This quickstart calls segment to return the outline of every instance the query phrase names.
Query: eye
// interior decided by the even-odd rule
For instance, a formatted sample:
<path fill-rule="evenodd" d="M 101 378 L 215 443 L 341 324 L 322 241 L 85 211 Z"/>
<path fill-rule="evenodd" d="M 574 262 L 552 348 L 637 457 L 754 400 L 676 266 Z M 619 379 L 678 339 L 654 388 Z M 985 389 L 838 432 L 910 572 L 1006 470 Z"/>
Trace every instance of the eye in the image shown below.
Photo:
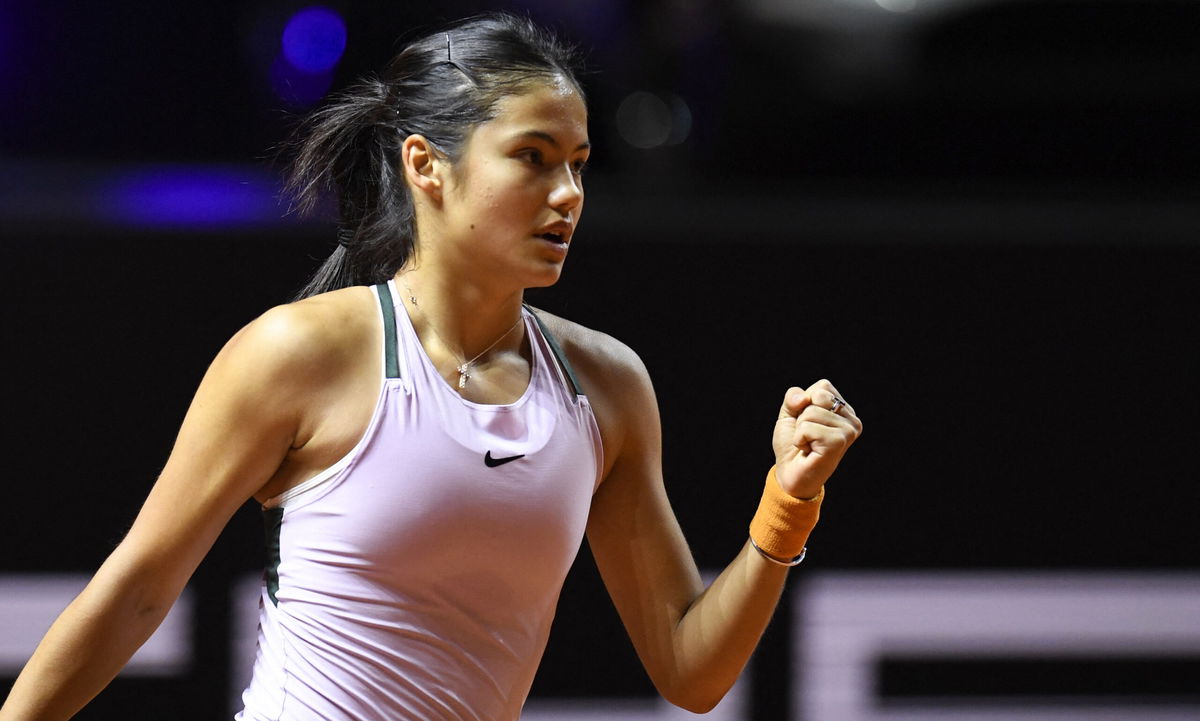
<path fill-rule="evenodd" d="M 585 160 L 579 160 L 572 164 L 572 170 L 574 174 L 579 175 L 583 175 L 586 170 L 588 166 L 588 162 Z"/>
<path fill-rule="evenodd" d="M 541 166 L 544 162 L 544 157 L 542 152 L 537 149 L 530 148 L 524 150 L 519 153 L 520 157 L 534 165 Z"/>

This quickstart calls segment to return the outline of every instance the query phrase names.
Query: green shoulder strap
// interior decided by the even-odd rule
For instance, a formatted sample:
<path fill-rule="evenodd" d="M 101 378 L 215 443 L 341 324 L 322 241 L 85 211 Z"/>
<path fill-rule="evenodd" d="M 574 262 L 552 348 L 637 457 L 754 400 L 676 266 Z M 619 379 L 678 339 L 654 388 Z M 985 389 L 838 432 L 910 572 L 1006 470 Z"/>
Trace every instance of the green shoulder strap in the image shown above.
<path fill-rule="evenodd" d="M 383 315 L 385 342 L 385 370 L 387 378 L 399 378 L 400 374 L 397 350 L 395 316 L 395 311 L 391 294 L 385 282 L 374 286 L 379 297 Z"/>
<path fill-rule="evenodd" d="M 541 332 L 551 349 L 556 359 L 563 370 L 574 394 L 578 396 L 585 395 L 564 353 L 553 335 L 545 324 L 536 310 L 528 304 L 524 304 L 534 318 Z"/>

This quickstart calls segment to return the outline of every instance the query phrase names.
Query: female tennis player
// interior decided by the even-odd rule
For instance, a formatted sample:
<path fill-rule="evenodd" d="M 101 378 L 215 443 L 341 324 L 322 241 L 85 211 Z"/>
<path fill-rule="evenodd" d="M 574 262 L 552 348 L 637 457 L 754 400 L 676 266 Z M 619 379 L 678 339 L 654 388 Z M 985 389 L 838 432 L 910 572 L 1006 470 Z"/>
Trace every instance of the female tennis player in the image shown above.
<path fill-rule="evenodd" d="M 523 290 L 556 283 L 573 244 L 584 206 L 582 174 L 590 152 L 586 108 L 571 50 L 526 19 L 496 13 L 463 21 L 408 44 L 380 76 L 361 82 L 311 117 L 299 138 L 291 187 L 305 208 L 331 190 L 340 213 L 339 245 L 296 302 L 271 309 L 238 332 L 219 353 L 201 382 L 168 461 L 128 534 L 45 636 L 0 711 L 2 721 L 68 719 L 104 687 L 154 631 L 234 511 L 252 497 L 263 506 L 270 528 L 256 663 L 238 720 L 517 720 L 544 648 L 560 589 L 585 533 L 607 588 L 648 675 L 665 698 L 696 713 L 711 709 L 733 684 L 773 612 L 789 567 L 800 561 L 829 477 L 863 428 L 852 408 L 827 380 L 786 390 L 772 437 L 776 458 L 742 550 L 706 589 L 663 490 L 659 415 L 648 372 L 633 351 L 615 339 L 523 304 Z"/>

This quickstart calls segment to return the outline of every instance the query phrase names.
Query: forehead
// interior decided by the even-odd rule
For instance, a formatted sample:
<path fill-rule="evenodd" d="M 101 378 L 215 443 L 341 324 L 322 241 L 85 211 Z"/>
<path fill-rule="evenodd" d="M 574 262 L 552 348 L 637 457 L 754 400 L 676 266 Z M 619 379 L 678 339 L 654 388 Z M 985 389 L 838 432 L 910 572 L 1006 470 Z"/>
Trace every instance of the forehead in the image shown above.
<path fill-rule="evenodd" d="M 526 87 L 522 92 L 504 97 L 496 104 L 494 117 L 477 128 L 476 134 L 487 135 L 499 140 L 509 135 L 535 131 L 552 134 L 558 142 L 573 148 L 587 141 L 587 108 L 579 92 L 570 82 L 557 75 L 553 80 L 537 81 Z"/>

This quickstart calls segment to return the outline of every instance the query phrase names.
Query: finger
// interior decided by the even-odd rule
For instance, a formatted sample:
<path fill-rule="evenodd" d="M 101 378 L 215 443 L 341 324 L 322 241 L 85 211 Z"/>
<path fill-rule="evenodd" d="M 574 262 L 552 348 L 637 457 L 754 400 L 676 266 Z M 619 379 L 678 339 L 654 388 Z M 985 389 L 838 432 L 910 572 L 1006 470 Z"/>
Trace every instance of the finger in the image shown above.
<path fill-rule="evenodd" d="M 797 421 L 807 421 L 820 423 L 826 425 L 835 425 L 846 421 L 851 417 L 847 410 L 847 406 L 844 405 L 836 412 L 817 403 L 813 403 L 806 407 L 802 413 L 797 417 Z"/>
<path fill-rule="evenodd" d="M 821 379 L 809 386 L 806 390 L 811 393 L 821 391 L 835 393 L 836 389 L 828 379 Z"/>
<path fill-rule="evenodd" d="M 812 403 L 811 395 L 802 388 L 794 386 L 788 389 L 780 409 L 778 419 L 782 420 L 786 418 L 795 418 L 799 416 L 802 411 Z"/>
<path fill-rule="evenodd" d="M 817 453 L 821 455 L 840 455 L 858 436 L 852 428 L 832 426 L 808 421 L 798 423 L 792 439 L 793 445 L 805 453 Z"/>
<path fill-rule="evenodd" d="M 842 407 L 835 413 L 827 409 L 814 404 L 808 406 L 797 418 L 797 423 L 813 423 L 833 428 L 839 428 L 852 434 L 856 437 L 862 433 L 862 423 L 847 405 Z"/>
<path fill-rule="evenodd" d="M 830 408 L 831 412 L 843 418 L 858 420 L 853 407 L 845 399 L 840 396 L 835 395 Z"/>
<path fill-rule="evenodd" d="M 814 404 L 827 409 L 831 408 L 836 397 L 837 393 L 831 382 L 826 379 L 822 379 L 813 384 L 806 389 Z"/>
<path fill-rule="evenodd" d="M 831 399 L 829 409 L 835 416 L 848 422 L 851 427 L 859 434 L 861 434 L 863 427 L 861 420 L 859 419 L 853 406 L 839 393 L 833 388 L 834 395 Z"/>
<path fill-rule="evenodd" d="M 813 404 L 830 410 L 842 415 L 854 415 L 853 409 L 844 397 L 828 379 L 823 379 L 809 387 L 808 392 L 813 399 Z"/>

